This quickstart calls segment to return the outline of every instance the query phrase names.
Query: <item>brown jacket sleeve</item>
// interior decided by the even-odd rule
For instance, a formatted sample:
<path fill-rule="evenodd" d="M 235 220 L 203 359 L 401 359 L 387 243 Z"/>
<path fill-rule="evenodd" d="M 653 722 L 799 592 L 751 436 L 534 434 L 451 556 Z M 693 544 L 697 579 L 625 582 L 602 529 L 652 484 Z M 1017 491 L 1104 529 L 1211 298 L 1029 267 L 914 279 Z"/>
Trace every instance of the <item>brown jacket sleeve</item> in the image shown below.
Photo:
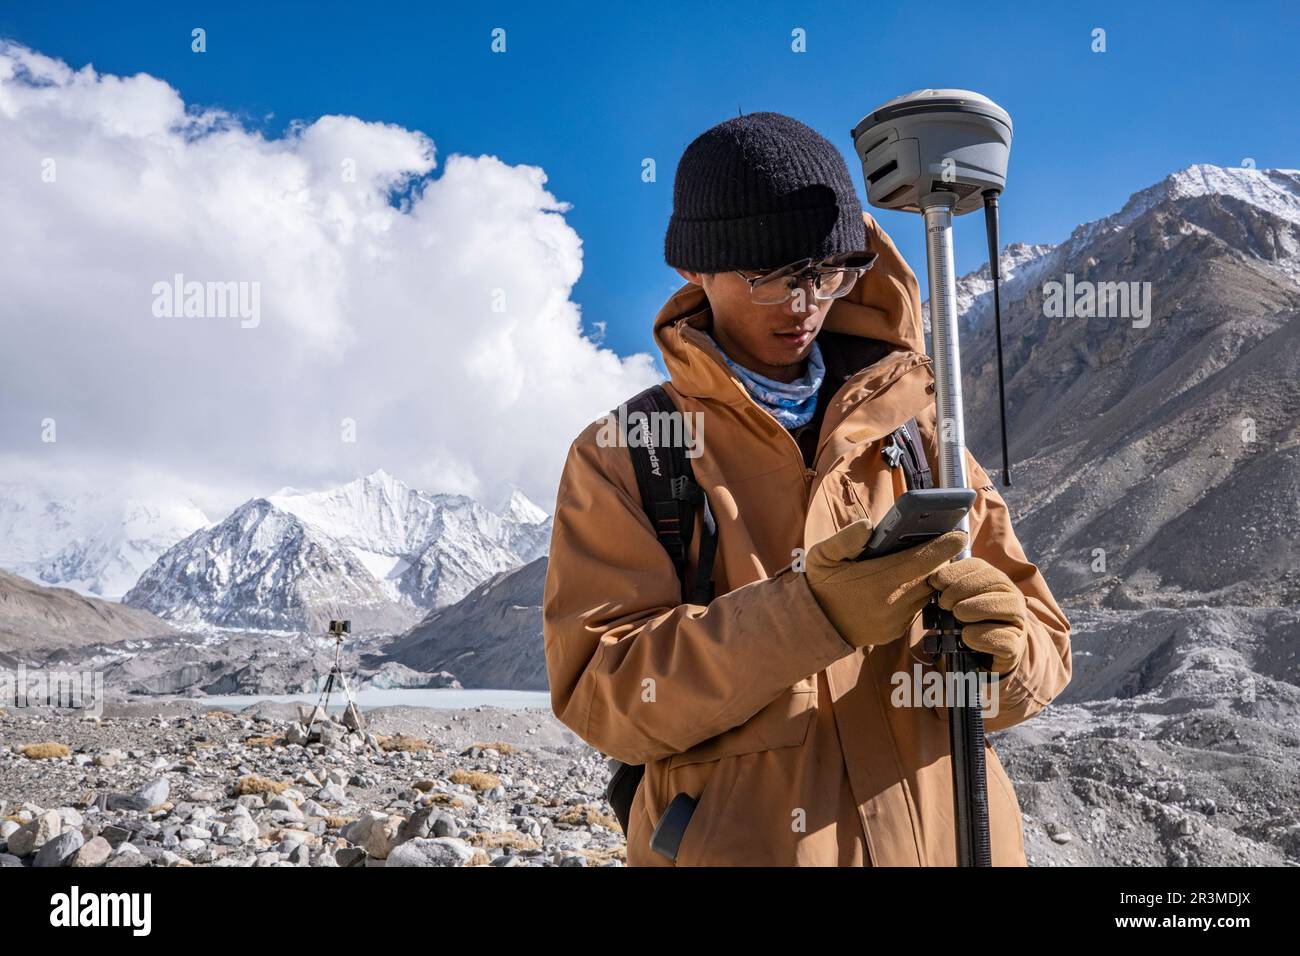
<path fill-rule="evenodd" d="M 985 716 L 985 731 L 1006 729 L 1031 717 L 1053 700 L 1068 685 L 1071 675 L 1070 625 L 1036 566 L 1028 561 L 1013 529 L 1007 507 L 988 475 L 968 450 L 967 455 L 968 481 L 977 492 L 977 500 L 970 514 L 973 537 L 971 555 L 987 561 L 1006 573 L 1024 595 L 1029 613 L 1027 651 L 1017 667 L 999 680 L 999 711 L 995 717 Z"/>
<path fill-rule="evenodd" d="M 543 631 L 553 709 L 559 719 L 598 751 L 628 763 L 639 764 L 683 751 L 743 723 L 788 688 L 853 651 L 830 624 L 813 597 L 804 575 L 788 569 L 715 598 L 708 606 L 681 603 L 679 578 L 642 508 L 627 447 L 600 448 L 595 441 L 596 422 L 570 448 L 559 487 L 543 606 Z"/>

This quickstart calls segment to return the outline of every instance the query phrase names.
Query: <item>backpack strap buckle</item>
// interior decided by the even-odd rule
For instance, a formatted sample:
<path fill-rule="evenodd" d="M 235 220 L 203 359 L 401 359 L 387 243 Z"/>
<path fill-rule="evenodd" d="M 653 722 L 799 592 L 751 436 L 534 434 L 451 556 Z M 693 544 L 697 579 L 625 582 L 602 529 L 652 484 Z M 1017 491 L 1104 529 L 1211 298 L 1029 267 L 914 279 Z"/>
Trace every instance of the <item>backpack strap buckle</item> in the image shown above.
<path fill-rule="evenodd" d="M 661 501 L 652 502 L 650 514 L 657 535 L 661 544 L 670 556 L 676 566 L 685 561 L 688 544 L 682 523 L 680 510 L 675 501 Z"/>
<path fill-rule="evenodd" d="M 674 500 L 686 502 L 693 505 L 699 505 L 703 498 L 702 488 L 688 475 L 681 475 L 671 478 L 670 483 L 671 496 Z"/>

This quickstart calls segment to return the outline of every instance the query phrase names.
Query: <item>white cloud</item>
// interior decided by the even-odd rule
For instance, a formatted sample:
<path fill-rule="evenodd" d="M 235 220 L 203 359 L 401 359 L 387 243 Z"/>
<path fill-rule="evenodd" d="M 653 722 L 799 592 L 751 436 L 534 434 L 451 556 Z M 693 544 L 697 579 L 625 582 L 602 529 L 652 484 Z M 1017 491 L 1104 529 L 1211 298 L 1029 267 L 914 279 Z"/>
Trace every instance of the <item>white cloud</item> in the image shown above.
<path fill-rule="evenodd" d="M 210 514 L 287 484 L 308 489 L 345 481 L 380 467 L 418 487 L 491 495 L 507 481 L 549 507 L 567 444 L 589 420 L 658 379 L 649 355 L 619 356 L 586 336 L 570 291 L 582 268 L 582 245 L 538 167 L 506 165 L 494 157 L 451 155 L 435 179 L 435 145 L 419 131 L 330 115 L 270 140 L 221 111 L 190 109 L 167 83 L 149 76 L 115 77 L 70 67 L 17 45 L 0 46 L 0 320 L 4 344 L 0 452 L 9 464 L 76 469 L 88 479 L 126 471 L 171 475 L 178 484 L 206 489 L 199 502 Z M 258 283 L 261 317 L 254 328 L 234 317 L 154 317 L 152 289 L 179 273 L 188 281 Z M 55 420 L 57 443 L 41 443 L 41 421 Z M 343 442 L 344 418 L 355 421 L 356 443 Z"/>

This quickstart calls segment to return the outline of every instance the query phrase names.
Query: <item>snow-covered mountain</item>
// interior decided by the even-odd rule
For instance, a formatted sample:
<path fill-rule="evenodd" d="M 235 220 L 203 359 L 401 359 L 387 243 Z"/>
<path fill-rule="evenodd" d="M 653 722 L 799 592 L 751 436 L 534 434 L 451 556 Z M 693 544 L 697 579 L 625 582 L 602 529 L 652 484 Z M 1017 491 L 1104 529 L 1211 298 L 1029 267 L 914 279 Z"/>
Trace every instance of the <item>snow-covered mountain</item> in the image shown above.
<path fill-rule="evenodd" d="M 509 495 L 492 510 L 507 520 L 507 535 L 509 548 L 522 557 L 525 563 L 548 553 L 550 540 L 551 522 L 547 513 L 517 489 L 512 489 Z"/>
<path fill-rule="evenodd" d="M 1089 248 L 1124 233 L 1153 209 L 1177 208 L 1189 227 L 1217 234 L 1223 231 L 1225 209 L 1237 209 L 1236 221 L 1222 237 L 1283 278 L 1300 282 L 1300 170 L 1237 168 L 1196 163 L 1133 195 L 1119 211 L 1107 217 L 1077 226 L 1066 241 L 1056 245 L 1011 243 L 1000 254 L 1003 305 L 1023 299 L 1053 277 L 1059 280 L 1069 264 L 1090 259 Z M 972 327 L 992 317 L 991 276 L 987 261 L 980 268 L 957 279 L 957 308 L 963 327 Z M 922 309 L 927 333 L 929 322 L 928 299 Z"/>
<path fill-rule="evenodd" d="M 1000 254 L 1000 272 L 1004 301 L 1013 290 L 1030 284 L 1043 274 L 1043 266 L 1056 247 L 1049 244 L 1012 243 L 1006 246 Z M 959 318 L 966 326 L 992 315 L 992 275 L 987 261 L 980 268 L 961 277 L 956 282 L 956 303 Z M 929 299 L 922 304 L 923 326 L 929 334 Z M 924 282 L 924 274 L 918 277 Z"/>
<path fill-rule="evenodd" d="M 1161 205 L 1177 205 L 1180 210 L 1193 210 L 1197 205 L 1187 200 L 1213 198 L 1215 207 L 1225 203 L 1239 210 L 1247 206 L 1274 221 L 1294 227 L 1300 225 L 1300 170 L 1217 166 L 1206 164 L 1196 164 L 1170 175 L 1160 182 L 1134 194 L 1118 213 L 1077 227 L 1061 248 L 1070 247 L 1077 249 L 1130 227 L 1150 210 Z M 1240 230 L 1235 238 L 1242 238 L 1243 252 L 1254 252 L 1283 274 L 1294 277 L 1300 274 L 1300 247 L 1295 242 L 1294 233 L 1274 232 L 1271 237 L 1251 237 Z"/>
<path fill-rule="evenodd" d="M 547 513 L 528 498 L 518 488 L 512 488 L 509 494 L 492 509 L 497 514 L 524 525 L 534 525 L 547 521 Z"/>
<path fill-rule="evenodd" d="M 149 498 L 119 497 L 106 490 L 62 496 L 52 489 L 11 482 L 0 486 L 0 568 L 45 585 L 66 587 L 78 592 L 116 600 L 126 593 L 159 555 L 209 521 L 202 511 L 189 500 L 179 496 Z"/>
<path fill-rule="evenodd" d="M 126 602 L 172 620 L 269 629 L 318 629 L 330 618 L 351 617 L 357 630 L 403 629 L 432 609 L 454 603 L 491 575 L 523 565 L 547 551 L 551 518 L 516 490 L 500 512 L 490 511 L 468 496 L 421 493 L 381 470 L 336 489 L 308 494 L 291 491 L 248 501 L 219 524 L 195 533 L 161 556 L 126 597 Z"/>

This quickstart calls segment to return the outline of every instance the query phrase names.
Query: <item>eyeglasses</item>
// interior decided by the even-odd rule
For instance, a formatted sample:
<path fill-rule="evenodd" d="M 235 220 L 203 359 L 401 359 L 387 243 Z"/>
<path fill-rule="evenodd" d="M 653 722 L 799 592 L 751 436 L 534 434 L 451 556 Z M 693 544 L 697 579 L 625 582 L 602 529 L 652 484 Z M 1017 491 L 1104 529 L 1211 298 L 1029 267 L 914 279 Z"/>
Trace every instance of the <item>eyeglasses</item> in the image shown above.
<path fill-rule="evenodd" d="M 750 285 L 752 301 L 756 304 L 771 305 L 785 303 L 795 292 L 796 288 L 811 282 L 815 297 L 824 300 L 841 297 L 849 292 L 859 276 L 873 266 L 878 254 L 873 252 L 852 252 L 834 256 L 815 262 L 810 258 L 803 259 L 774 270 L 751 276 L 739 270 L 733 270 Z"/>

